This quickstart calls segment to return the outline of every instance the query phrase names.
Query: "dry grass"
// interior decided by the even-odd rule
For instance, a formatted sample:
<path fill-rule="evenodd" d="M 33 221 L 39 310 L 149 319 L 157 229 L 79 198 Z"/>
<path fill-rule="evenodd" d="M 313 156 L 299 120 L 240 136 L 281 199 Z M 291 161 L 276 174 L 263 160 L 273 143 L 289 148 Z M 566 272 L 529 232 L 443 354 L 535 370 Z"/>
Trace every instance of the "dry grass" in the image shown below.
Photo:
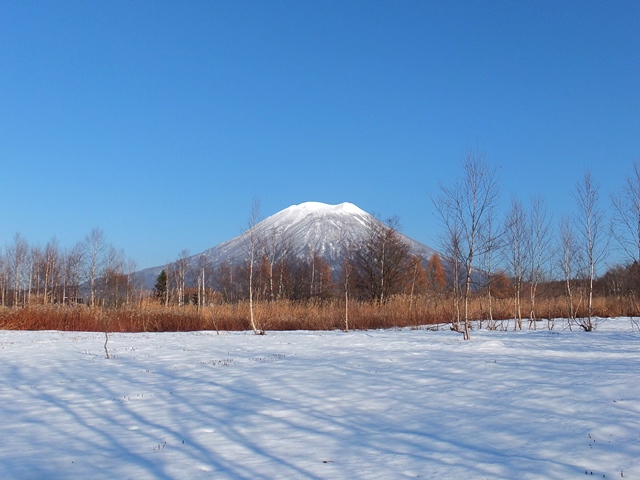
<path fill-rule="evenodd" d="M 165 306 L 148 301 L 138 306 L 131 306 L 114 309 L 89 308 L 85 306 L 41 305 L 22 308 L 0 308 L 0 329 L 21 330 L 102 331 L 121 332 L 188 331 L 209 330 L 241 331 L 249 329 L 249 308 L 247 303 L 213 305 L 199 309 L 195 306 Z M 448 323 L 455 319 L 455 303 L 451 297 L 431 295 L 412 299 L 407 296 L 398 296 L 381 305 L 373 302 L 349 302 L 349 329 L 369 329 L 418 326 Z M 256 318 L 260 329 L 269 330 L 319 330 L 344 329 L 345 305 L 342 300 L 302 302 L 281 301 L 273 302 L 256 302 L 255 307 Z M 610 316 L 639 315 L 636 299 L 625 298 L 597 297 L 594 301 L 594 315 L 604 317 Z M 565 297 L 539 299 L 536 306 L 537 319 L 568 317 L 568 306 Z M 514 318 L 513 299 L 492 299 L 492 316 L 496 321 Z M 469 308 L 470 319 L 489 320 L 489 306 L 485 296 L 470 299 Z M 576 302 L 578 316 L 586 315 L 586 303 L 578 298 Z M 529 317 L 530 303 L 523 298 L 522 315 L 525 319 Z"/>

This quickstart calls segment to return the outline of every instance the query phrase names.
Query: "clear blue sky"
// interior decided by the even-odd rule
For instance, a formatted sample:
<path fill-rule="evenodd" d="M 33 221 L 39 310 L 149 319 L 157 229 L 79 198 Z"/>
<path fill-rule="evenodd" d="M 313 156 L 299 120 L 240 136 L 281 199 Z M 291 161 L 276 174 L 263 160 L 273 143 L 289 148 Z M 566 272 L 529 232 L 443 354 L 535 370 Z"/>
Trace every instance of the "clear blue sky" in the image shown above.
<path fill-rule="evenodd" d="M 621 186 L 634 161 L 640 161 L 640 3 L 636 0 L 606 1 L 114 1 L 0 1 L 0 249 L 19 231 L 30 243 L 44 245 L 54 234 L 64 247 L 79 241 L 96 225 L 104 230 L 108 240 L 137 261 L 140 268 L 171 262 L 183 248 L 198 253 L 240 233 L 247 224 L 252 198 L 259 197 L 263 217 L 302 201 L 351 202 L 382 217 L 400 216 L 404 233 L 435 247 L 440 229 L 430 198 L 440 182 L 449 183 L 460 174 L 461 161 L 468 147 L 484 151 L 487 160 L 499 168 L 505 205 L 514 194 L 526 202 L 536 193 L 544 196 L 556 219 L 572 210 L 571 188 L 589 168 L 600 187 L 603 202 Z"/>

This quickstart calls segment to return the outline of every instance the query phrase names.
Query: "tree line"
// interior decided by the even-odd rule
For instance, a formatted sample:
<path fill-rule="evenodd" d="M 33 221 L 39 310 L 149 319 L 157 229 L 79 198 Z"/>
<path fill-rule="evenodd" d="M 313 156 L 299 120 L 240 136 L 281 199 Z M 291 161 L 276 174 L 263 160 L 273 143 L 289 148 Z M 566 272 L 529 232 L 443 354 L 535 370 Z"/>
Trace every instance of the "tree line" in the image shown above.
<path fill-rule="evenodd" d="M 0 254 L 0 305 L 10 307 L 53 304 L 86 304 L 90 306 L 114 307 L 130 303 L 133 295 L 131 276 L 136 269 L 135 261 L 127 259 L 123 249 L 117 249 L 107 241 L 105 233 L 97 226 L 81 241 L 67 249 L 60 247 L 58 240 L 54 236 L 44 247 L 33 246 L 19 233 L 15 234 L 11 243 L 5 246 L 4 252 Z"/>
<path fill-rule="evenodd" d="M 399 232 L 399 219 L 370 220 L 364 240 L 348 249 L 341 265 L 332 267 L 315 251 L 302 256 L 293 254 L 290 240 L 278 232 L 258 235 L 259 204 L 254 203 L 244 236 L 246 247 L 243 257 L 212 266 L 205 255 L 192 258 L 186 249 L 158 275 L 153 291 L 146 291 L 135 279 L 136 263 L 108 242 L 103 231 L 97 227 L 70 249 L 62 249 L 54 237 L 43 247 L 31 245 L 18 233 L 0 255 L 0 303 L 7 307 L 53 304 L 85 304 L 91 307 L 119 308 L 151 301 L 164 306 L 194 306 L 201 310 L 217 304 L 249 303 L 249 326 L 257 333 L 264 330 L 254 311 L 254 302 L 305 302 L 312 305 L 328 301 L 344 303 L 344 329 L 348 331 L 350 301 L 383 305 L 396 296 L 406 297 L 410 313 L 420 301 L 449 304 L 451 326 L 468 338 L 477 309 L 470 302 L 482 302 L 482 314 L 489 328 L 496 328 L 498 316 L 494 315 L 494 303 L 509 298 L 515 327 L 522 329 L 525 320 L 532 329 L 543 315 L 542 299 L 562 299 L 564 315 L 586 330 L 594 329 L 594 297 L 605 295 L 627 304 L 627 311 L 636 314 L 640 280 L 640 167 L 636 164 L 619 192 L 606 203 L 589 171 L 574 185 L 575 215 L 554 220 L 540 196 L 525 203 L 514 197 L 505 211 L 501 204 L 500 186 L 496 171 L 481 155 L 470 151 L 464 159 L 461 177 L 443 185 L 431 199 L 443 226 L 439 244 L 441 254 L 426 260 L 411 254 L 411 248 Z M 614 245 L 624 253 L 624 262 L 600 274 Z M 605 217 L 605 205 L 611 205 L 611 217 Z"/>
<path fill-rule="evenodd" d="M 560 218 L 557 231 L 553 229 L 553 220 L 542 197 L 533 198 L 527 206 L 519 199 L 513 198 L 503 218 L 499 218 L 500 190 L 496 170 L 486 162 L 483 155 L 468 151 L 464 161 L 462 176 L 452 185 L 441 185 L 439 194 L 432 199 L 443 225 L 441 247 L 453 265 L 453 290 L 455 309 L 454 328 L 469 338 L 470 320 L 468 308 L 470 298 L 480 290 L 487 296 L 489 326 L 493 324 L 491 300 L 498 282 L 503 284 L 506 277 L 513 300 L 513 316 L 517 328 L 522 329 L 523 318 L 527 318 L 533 328 L 538 317 L 537 300 L 541 284 L 550 288 L 554 280 L 561 280 L 566 306 L 566 316 L 586 331 L 594 330 L 594 295 L 606 293 L 617 295 L 620 300 L 623 294 L 631 304 L 630 312 L 638 313 L 637 295 L 640 290 L 637 273 L 640 260 L 640 166 L 636 163 L 619 193 L 611 197 L 612 215 L 608 219 L 598 185 L 589 171 L 573 186 L 572 193 L 575 203 L 575 215 Z M 606 264 L 611 249 L 617 246 L 624 254 L 624 264 L 611 268 L 599 279 L 598 274 Z M 523 312 L 523 296 L 528 296 L 529 312 Z M 479 280 L 473 290 L 473 271 Z"/>

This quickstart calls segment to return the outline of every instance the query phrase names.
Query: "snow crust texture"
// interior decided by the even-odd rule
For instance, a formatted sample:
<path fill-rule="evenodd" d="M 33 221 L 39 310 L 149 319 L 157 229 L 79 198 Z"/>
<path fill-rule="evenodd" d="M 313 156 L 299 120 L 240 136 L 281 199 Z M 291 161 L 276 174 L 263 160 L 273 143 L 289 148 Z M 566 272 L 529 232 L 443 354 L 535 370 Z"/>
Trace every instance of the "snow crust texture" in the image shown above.
<path fill-rule="evenodd" d="M 516 333 L 477 331 L 467 343 L 453 332 L 416 330 L 343 332 L 269 332 L 265 335 L 210 332 L 111 335 L 111 360 L 104 359 L 103 335 L 94 333 L 0 331 L 0 479 L 291 479 L 383 479 L 420 478 L 501 479 L 640 478 L 640 387 L 638 376 L 640 334 L 632 330 L 628 319 L 614 319 L 602 325 L 597 332 L 544 331 Z"/>

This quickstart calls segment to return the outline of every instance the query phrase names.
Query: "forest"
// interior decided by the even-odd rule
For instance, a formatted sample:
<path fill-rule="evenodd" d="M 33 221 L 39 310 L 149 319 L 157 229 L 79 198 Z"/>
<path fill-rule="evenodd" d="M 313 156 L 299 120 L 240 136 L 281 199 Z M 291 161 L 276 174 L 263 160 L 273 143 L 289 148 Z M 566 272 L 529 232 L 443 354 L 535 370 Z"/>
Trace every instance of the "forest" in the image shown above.
<path fill-rule="evenodd" d="M 103 230 L 95 228 L 72 248 L 62 248 L 54 237 L 45 246 L 31 245 L 18 232 L 0 254 L 0 328 L 103 331 L 253 330 L 256 334 L 271 330 L 365 329 L 448 324 L 469 339 L 472 327 L 495 329 L 554 328 L 558 319 L 589 332 L 597 327 L 598 317 L 639 315 L 640 269 L 640 166 L 635 164 L 624 185 L 609 199 L 602 199 L 596 182 L 588 171 L 574 186 L 575 216 L 554 219 L 541 196 L 526 203 L 514 198 L 506 208 L 501 203 L 497 172 L 480 155 L 470 151 L 464 159 L 461 176 L 449 185 L 443 185 L 431 199 L 442 224 L 438 253 L 427 259 L 414 256 L 398 230 L 398 219 L 369 222 L 365 241 L 349 250 L 338 269 L 314 252 L 306 258 L 287 255 L 286 240 L 257 238 L 254 220 L 243 234 L 247 244 L 245 256 L 217 265 L 209 265 L 204 255 L 193 259 L 186 249 L 160 272 L 153 289 L 145 288 L 136 274 L 136 262 L 110 244 Z M 611 264 L 612 251 L 620 261 Z"/>

